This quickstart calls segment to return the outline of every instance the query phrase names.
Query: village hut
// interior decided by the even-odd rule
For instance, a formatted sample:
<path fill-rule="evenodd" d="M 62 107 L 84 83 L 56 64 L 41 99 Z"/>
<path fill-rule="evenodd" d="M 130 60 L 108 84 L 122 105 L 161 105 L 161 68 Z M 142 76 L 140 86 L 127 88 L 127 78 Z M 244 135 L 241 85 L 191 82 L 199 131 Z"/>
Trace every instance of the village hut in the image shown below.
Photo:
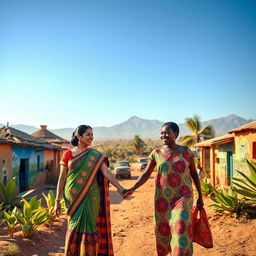
<path fill-rule="evenodd" d="M 227 134 L 197 143 L 195 146 L 200 152 L 200 163 L 202 167 L 205 172 L 210 174 L 211 182 L 214 186 L 219 185 L 224 186 L 231 186 L 233 177 L 237 177 L 239 176 L 237 171 L 241 171 L 246 174 L 250 174 L 246 163 L 246 159 L 256 161 L 256 121 L 253 122 L 243 125 L 235 129 L 230 130 Z"/>
<path fill-rule="evenodd" d="M 12 177 L 16 177 L 16 183 L 20 191 L 24 191 L 31 187 L 34 187 L 45 182 L 46 174 L 47 173 L 45 164 L 44 159 L 44 150 L 50 150 L 57 154 L 61 148 L 48 142 L 43 139 L 32 136 L 26 133 L 16 129 L 8 126 L 3 126 L 5 127 L 0 128 L 0 169 L 2 169 L 2 163 L 4 159 L 5 161 L 8 172 L 7 174 L 9 179 Z M 1 172 L 0 177 L 2 180 L 2 174 Z"/>
<path fill-rule="evenodd" d="M 53 133 L 47 129 L 47 125 L 41 125 L 39 130 L 38 130 L 31 134 L 33 136 L 37 138 L 41 138 L 54 145 L 58 145 L 61 149 L 57 152 L 57 154 L 51 150 L 45 150 L 44 152 L 44 156 L 45 166 L 47 167 L 48 171 L 51 175 L 56 176 L 56 172 L 59 168 L 59 163 L 62 155 L 64 151 L 71 148 L 70 142 L 66 140 Z"/>

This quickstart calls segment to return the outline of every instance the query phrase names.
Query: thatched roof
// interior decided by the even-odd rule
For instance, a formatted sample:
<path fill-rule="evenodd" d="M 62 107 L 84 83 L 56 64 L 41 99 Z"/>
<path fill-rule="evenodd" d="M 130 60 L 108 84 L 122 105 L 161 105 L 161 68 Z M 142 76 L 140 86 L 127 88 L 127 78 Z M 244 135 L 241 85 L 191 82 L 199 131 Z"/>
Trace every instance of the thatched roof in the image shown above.
<path fill-rule="evenodd" d="M 45 140 L 50 143 L 69 143 L 68 141 L 60 137 L 53 133 L 48 130 L 46 125 L 40 125 L 41 129 L 40 129 L 33 133 L 31 135 L 35 137 L 44 139 Z"/>
<path fill-rule="evenodd" d="M 39 138 L 37 138 L 26 133 L 16 129 L 8 126 L 3 126 L 5 127 L 0 128 L 0 137 L 4 139 L 6 141 L 2 143 L 5 143 L 23 145 L 28 145 L 36 147 L 42 147 L 48 149 L 60 149 L 60 147 L 49 143 L 43 139 Z"/>
<path fill-rule="evenodd" d="M 253 121 L 253 122 L 245 124 L 237 128 L 233 129 L 227 132 L 230 133 L 236 132 L 240 132 L 243 131 L 241 132 L 250 131 L 256 131 L 256 121 Z"/>
<path fill-rule="evenodd" d="M 195 147 L 210 147 L 211 145 L 218 144 L 224 144 L 230 142 L 232 142 L 234 139 L 234 135 L 230 134 L 226 134 L 226 135 L 221 136 L 210 139 L 200 142 L 196 144 L 195 143 Z"/>
<path fill-rule="evenodd" d="M 4 139 L 6 138 L 0 137 L 0 144 L 8 144 L 9 143 L 8 140 Z"/>

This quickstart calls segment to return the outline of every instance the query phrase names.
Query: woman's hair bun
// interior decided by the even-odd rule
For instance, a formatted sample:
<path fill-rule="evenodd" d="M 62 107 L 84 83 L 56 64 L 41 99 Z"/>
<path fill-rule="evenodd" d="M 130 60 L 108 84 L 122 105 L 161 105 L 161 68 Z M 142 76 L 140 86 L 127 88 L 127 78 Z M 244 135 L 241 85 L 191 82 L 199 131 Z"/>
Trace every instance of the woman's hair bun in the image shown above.
<path fill-rule="evenodd" d="M 76 135 L 75 136 L 75 132 L 73 132 L 71 139 L 71 141 L 70 141 L 73 146 L 77 146 L 79 141 Z"/>
<path fill-rule="evenodd" d="M 84 134 L 87 129 L 93 129 L 88 125 L 82 125 L 78 126 L 72 134 L 71 141 L 70 141 L 73 146 L 77 146 L 79 141 L 76 135 L 77 134 L 79 134 L 81 136 Z"/>

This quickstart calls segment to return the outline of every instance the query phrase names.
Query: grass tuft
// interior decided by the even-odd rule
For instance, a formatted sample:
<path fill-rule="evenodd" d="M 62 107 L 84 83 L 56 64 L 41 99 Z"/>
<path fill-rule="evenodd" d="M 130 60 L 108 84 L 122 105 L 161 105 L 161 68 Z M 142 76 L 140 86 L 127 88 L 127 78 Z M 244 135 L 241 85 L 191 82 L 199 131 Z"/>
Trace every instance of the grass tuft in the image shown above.
<path fill-rule="evenodd" d="M 16 243 L 13 243 L 9 245 L 8 248 L 4 249 L 4 252 L 0 254 L 0 256 L 17 256 L 21 255 L 21 251 L 19 247 Z"/>

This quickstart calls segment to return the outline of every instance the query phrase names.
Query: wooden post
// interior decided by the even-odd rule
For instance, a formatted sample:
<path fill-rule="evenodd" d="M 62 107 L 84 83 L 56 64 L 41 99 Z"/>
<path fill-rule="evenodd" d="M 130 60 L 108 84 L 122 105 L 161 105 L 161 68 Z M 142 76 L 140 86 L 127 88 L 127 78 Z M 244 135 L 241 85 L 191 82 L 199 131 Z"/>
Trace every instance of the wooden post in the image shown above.
<path fill-rule="evenodd" d="M 210 161 L 211 177 L 211 183 L 215 188 L 216 183 L 215 176 L 215 157 L 216 159 L 215 151 L 215 147 L 216 146 L 212 145 L 210 151 Z"/>

